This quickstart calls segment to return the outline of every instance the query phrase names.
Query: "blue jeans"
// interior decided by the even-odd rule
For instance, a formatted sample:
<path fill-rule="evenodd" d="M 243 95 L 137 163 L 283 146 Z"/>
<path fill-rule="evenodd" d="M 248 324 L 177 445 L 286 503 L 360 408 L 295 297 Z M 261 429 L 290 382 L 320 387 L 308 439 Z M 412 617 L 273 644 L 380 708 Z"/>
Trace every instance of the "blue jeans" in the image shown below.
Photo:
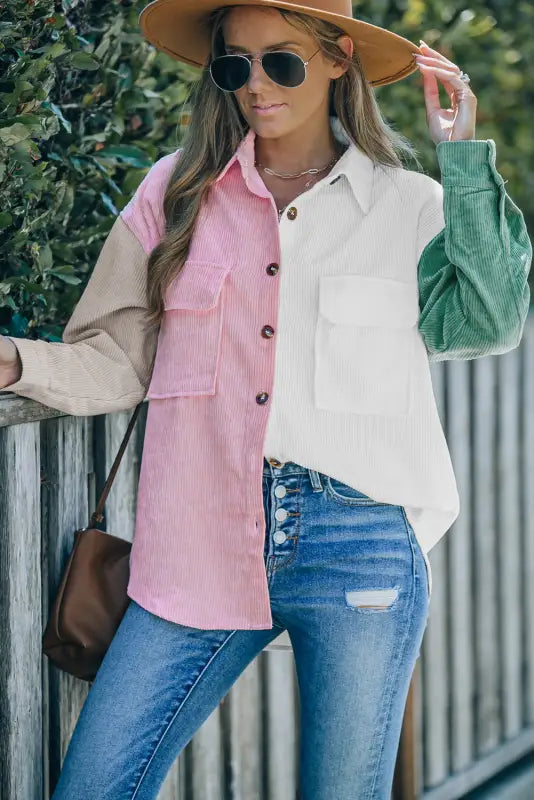
<path fill-rule="evenodd" d="M 264 554 L 274 626 L 268 630 L 204 630 L 177 624 L 154 615 L 132 600 L 112 641 L 83 706 L 65 756 L 62 771 L 51 800 L 154 800 L 176 758 L 255 656 L 286 628 L 291 639 L 298 681 L 300 726 L 299 800 L 389 800 L 405 704 L 414 666 L 419 653 L 429 611 L 428 579 L 423 555 L 402 506 L 381 503 L 326 475 L 289 461 L 279 468 L 264 460 L 263 487 L 266 527 Z"/>

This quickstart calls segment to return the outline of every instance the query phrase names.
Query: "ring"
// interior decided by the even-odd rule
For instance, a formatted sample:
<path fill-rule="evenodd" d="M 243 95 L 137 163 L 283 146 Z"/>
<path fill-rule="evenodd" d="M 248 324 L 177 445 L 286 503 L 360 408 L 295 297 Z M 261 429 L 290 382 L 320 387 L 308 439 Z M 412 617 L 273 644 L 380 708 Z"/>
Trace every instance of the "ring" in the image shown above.
<path fill-rule="evenodd" d="M 459 78 L 467 84 L 471 83 L 470 82 L 470 78 L 468 74 L 462 71 L 460 72 Z"/>

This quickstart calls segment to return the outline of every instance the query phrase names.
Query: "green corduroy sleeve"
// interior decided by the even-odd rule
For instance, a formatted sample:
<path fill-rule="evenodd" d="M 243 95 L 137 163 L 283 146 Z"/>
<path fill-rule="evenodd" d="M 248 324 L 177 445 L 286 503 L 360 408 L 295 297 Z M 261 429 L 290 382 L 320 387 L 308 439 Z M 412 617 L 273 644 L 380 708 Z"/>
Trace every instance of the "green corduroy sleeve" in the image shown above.
<path fill-rule="evenodd" d="M 507 194 L 504 181 L 495 166 L 496 154 L 495 141 L 489 139 L 448 141 L 438 143 L 436 151 L 442 179 L 441 184 L 434 180 L 432 195 L 422 207 L 418 228 L 418 272 L 420 316 L 418 326 L 426 345 L 430 361 L 457 359 L 465 360 L 487 355 L 504 353 L 516 347 L 520 342 L 530 303 L 530 292 L 527 280 L 532 260 L 532 247 L 522 212 Z"/>

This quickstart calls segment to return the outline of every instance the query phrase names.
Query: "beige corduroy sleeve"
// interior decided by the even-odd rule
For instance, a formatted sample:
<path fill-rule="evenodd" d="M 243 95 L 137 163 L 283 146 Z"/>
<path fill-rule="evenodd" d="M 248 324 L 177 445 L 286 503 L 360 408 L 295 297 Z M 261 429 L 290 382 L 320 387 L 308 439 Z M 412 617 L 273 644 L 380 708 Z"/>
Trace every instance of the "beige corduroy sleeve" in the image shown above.
<path fill-rule="evenodd" d="M 90 278 L 63 332 L 63 343 L 9 337 L 18 349 L 22 364 L 22 373 L 19 380 L 3 389 L 38 401 L 50 407 L 73 415 L 88 416 L 134 407 L 145 397 L 151 376 L 157 343 L 158 326 L 145 330 L 147 305 L 146 288 L 148 257 L 136 236 L 128 227 L 122 218 L 118 215 L 104 243 Z"/>

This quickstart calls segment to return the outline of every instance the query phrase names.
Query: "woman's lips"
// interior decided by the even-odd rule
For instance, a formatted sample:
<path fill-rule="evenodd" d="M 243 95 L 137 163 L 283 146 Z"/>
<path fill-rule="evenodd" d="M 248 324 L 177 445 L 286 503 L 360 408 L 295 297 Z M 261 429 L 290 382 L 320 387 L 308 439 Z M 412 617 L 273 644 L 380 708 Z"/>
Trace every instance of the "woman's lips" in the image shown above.
<path fill-rule="evenodd" d="M 253 105 L 254 112 L 262 116 L 270 115 L 275 113 L 287 104 L 281 103 L 283 104 L 274 104 L 266 108 L 261 108 Z"/>

